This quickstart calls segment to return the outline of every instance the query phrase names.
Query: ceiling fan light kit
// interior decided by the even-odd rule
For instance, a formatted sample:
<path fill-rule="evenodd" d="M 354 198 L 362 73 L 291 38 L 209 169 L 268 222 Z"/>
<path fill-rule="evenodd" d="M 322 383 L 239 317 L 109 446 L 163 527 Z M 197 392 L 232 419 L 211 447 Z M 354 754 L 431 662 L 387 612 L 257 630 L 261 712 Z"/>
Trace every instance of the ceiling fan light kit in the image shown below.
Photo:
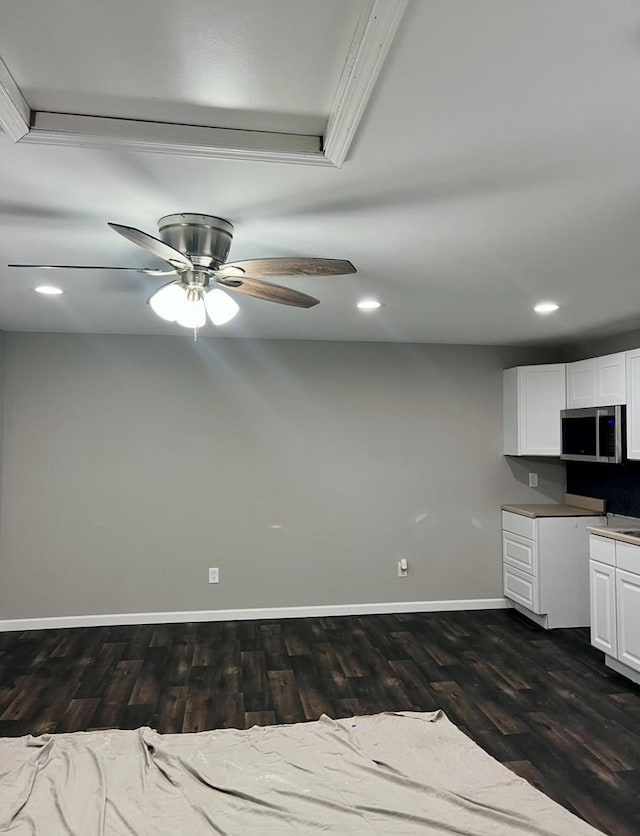
<path fill-rule="evenodd" d="M 319 300 L 307 294 L 263 280 L 263 276 L 317 277 L 355 273 L 356 269 L 349 260 L 294 257 L 256 259 L 226 263 L 233 237 L 233 224 L 220 217 L 191 213 L 166 215 L 158 221 L 159 239 L 135 228 L 109 222 L 109 227 L 128 240 L 166 263 L 172 269 L 85 267 L 78 265 L 50 265 L 12 264 L 7 266 L 32 269 L 126 269 L 151 275 L 176 275 L 180 277 L 161 288 L 148 299 L 151 309 L 161 318 L 193 330 L 195 340 L 199 329 L 206 323 L 207 314 L 214 325 L 221 325 L 231 320 L 239 311 L 239 306 L 226 290 L 293 307 L 310 308 L 319 304 Z"/>
<path fill-rule="evenodd" d="M 200 328 L 206 323 L 206 313 L 214 325 L 222 325 L 231 320 L 239 312 L 239 306 L 229 295 L 220 289 L 201 286 L 192 287 L 181 282 L 174 282 L 161 288 L 150 298 L 149 303 L 154 312 L 163 319 L 170 322 L 176 322 L 184 327 L 196 329 Z"/>

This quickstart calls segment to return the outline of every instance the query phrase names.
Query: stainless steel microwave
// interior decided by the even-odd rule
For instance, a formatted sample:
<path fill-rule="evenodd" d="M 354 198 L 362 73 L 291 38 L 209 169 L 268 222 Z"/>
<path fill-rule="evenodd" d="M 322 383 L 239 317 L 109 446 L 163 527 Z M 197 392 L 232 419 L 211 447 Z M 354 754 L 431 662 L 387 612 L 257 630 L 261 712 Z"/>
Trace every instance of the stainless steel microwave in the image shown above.
<path fill-rule="evenodd" d="M 625 406 L 616 406 L 561 410 L 561 460 L 612 463 L 621 463 L 625 455 Z"/>

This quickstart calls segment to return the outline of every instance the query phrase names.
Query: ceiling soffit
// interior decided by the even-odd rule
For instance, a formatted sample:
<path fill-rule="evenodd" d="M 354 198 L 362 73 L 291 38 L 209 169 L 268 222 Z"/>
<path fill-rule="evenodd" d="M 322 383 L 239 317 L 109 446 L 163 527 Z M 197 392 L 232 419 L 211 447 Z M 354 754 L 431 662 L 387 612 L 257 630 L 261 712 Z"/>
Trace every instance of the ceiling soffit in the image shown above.
<path fill-rule="evenodd" d="M 117 147 L 124 150 L 231 159 L 243 159 L 341 167 L 345 158 L 409 0 L 372 0 L 360 18 L 344 62 L 344 66 L 327 118 L 327 127 L 323 136 L 258 131 L 146 121 L 91 115 L 46 112 L 32 109 L 15 82 L 10 69 L 0 58 L 0 127 L 12 142 L 51 145 Z"/>

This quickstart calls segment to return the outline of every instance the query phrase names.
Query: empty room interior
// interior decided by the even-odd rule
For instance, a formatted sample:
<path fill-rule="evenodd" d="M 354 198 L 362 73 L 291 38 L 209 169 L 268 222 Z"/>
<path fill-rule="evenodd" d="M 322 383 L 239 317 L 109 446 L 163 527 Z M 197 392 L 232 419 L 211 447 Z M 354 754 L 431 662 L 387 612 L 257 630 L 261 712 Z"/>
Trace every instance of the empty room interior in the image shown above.
<path fill-rule="evenodd" d="M 0 6 L 0 834 L 54 836 L 364 834 L 495 836 L 638 836 L 640 827 L 640 0 L 136 0 L 4 0 Z"/>

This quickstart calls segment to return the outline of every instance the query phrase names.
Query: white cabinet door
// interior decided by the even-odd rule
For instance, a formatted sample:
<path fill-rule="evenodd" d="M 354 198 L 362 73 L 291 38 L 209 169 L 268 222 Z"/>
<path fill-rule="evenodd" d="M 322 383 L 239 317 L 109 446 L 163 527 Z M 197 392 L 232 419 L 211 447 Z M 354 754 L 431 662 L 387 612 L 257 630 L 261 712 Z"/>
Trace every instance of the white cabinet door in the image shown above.
<path fill-rule="evenodd" d="M 504 371 L 503 396 L 504 443 L 503 450 L 505 455 L 560 456 L 560 411 L 565 408 L 566 396 L 566 365 L 562 363 L 520 367 Z"/>
<path fill-rule="evenodd" d="M 616 572 L 615 567 L 605 564 L 590 560 L 590 606 L 591 644 L 611 656 L 615 657 L 617 652 L 616 619 Z"/>
<path fill-rule="evenodd" d="M 617 659 L 636 671 L 640 671 L 640 575 L 617 569 L 616 574 L 617 642 Z"/>
<path fill-rule="evenodd" d="M 627 403 L 627 393 L 625 352 L 603 356 L 567 364 L 567 409 L 615 405 Z"/>
<path fill-rule="evenodd" d="M 627 403 L 625 365 L 625 353 L 617 353 L 610 355 L 594 358 L 596 395 L 595 406 L 605 406 L 623 404 Z"/>
<path fill-rule="evenodd" d="M 632 459 L 640 459 L 640 348 L 626 353 L 627 404 L 626 420 L 627 424 L 627 458 Z"/>
<path fill-rule="evenodd" d="M 521 367 L 519 383 L 521 404 L 520 417 L 520 427 L 521 455 L 552 456 L 560 456 L 561 432 L 560 411 L 565 408 L 566 396 L 566 364 L 552 364 L 543 366 Z"/>
<path fill-rule="evenodd" d="M 570 409 L 596 406 L 596 371 L 594 359 L 590 359 L 567 364 L 567 381 L 566 408 Z"/>

